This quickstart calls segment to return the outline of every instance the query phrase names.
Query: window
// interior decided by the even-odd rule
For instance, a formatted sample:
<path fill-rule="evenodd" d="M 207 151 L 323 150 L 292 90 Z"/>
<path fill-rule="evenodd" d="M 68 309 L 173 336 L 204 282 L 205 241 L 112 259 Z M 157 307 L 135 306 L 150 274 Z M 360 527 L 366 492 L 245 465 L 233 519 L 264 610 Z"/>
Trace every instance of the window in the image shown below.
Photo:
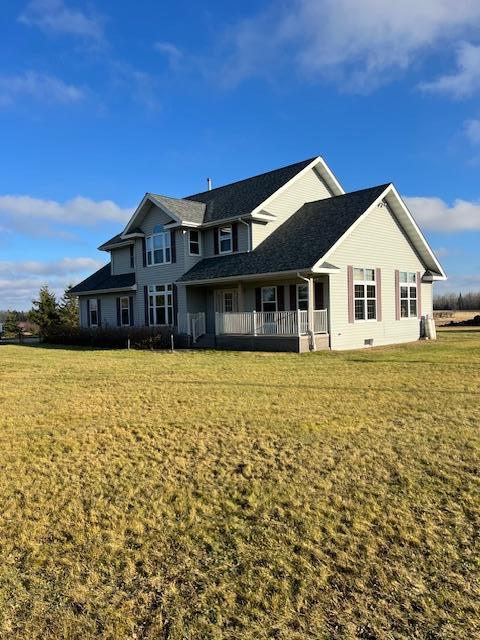
<path fill-rule="evenodd" d="M 97 299 L 91 299 L 90 298 L 89 303 L 90 325 L 93 326 L 98 326 L 98 304 Z"/>
<path fill-rule="evenodd" d="M 149 322 L 150 325 L 173 325 L 173 288 L 172 284 L 167 284 L 163 285 L 152 285 L 148 287 Z"/>
<path fill-rule="evenodd" d="M 163 225 L 157 225 L 154 229 L 153 235 L 146 238 L 147 265 L 149 266 L 157 264 L 171 263 L 171 239 L 169 231 L 164 231 Z"/>
<path fill-rule="evenodd" d="M 129 249 L 130 251 L 130 268 L 133 269 L 135 268 L 134 253 L 134 245 L 130 245 Z"/>
<path fill-rule="evenodd" d="M 232 229 L 231 225 L 226 226 L 218 228 L 219 250 L 220 254 L 232 252 Z"/>
<path fill-rule="evenodd" d="M 262 307 L 262 311 L 266 312 L 275 311 L 277 310 L 277 290 L 275 286 L 271 287 L 262 287 L 261 294 Z"/>
<path fill-rule="evenodd" d="M 353 268 L 354 292 L 354 316 L 356 321 L 376 320 L 376 293 L 375 270 L 371 268 Z"/>
<path fill-rule="evenodd" d="M 121 325 L 126 326 L 130 325 L 130 302 L 129 297 L 122 297 L 120 300 L 120 311 Z"/>
<path fill-rule="evenodd" d="M 297 287 L 297 308 L 301 310 L 308 310 L 308 284 L 298 284 Z"/>
<path fill-rule="evenodd" d="M 197 230 L 189 230 L 189 251 L 190 255 L 200 255 L 200 232 Z"/>
<path fill-rule="evenodd" d="M 400 310 L 401 318 L 416 317 L 417 315 L 417 289 L 416 274 L 413 272 L 400 272 Z"/>
<path fill-rule="evenodd" d="M 233 292 L 229 291 L 223 293 L 224 297 L 223 303 L 225 313 L 229 313 L 233 312 Z"/>

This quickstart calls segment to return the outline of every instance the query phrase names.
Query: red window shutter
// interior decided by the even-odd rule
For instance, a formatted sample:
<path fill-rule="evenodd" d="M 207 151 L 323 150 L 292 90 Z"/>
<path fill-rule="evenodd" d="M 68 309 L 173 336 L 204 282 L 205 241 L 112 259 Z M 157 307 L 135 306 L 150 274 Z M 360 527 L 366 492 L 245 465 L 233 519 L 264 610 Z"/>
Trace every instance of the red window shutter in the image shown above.
<path fill-rule="evenodd" d="M 375 273 L 376 285 L 376 311 L 377 321 L 380 322 L 382 321 L 382 292 L 381 273 L 381 269 L 377 268 Z"/>
<path fill-rule="evenodd" d="M 417 286 L 417 314 L 418 318 L 422 318 L 422 309 L 421 288 L 421 284 L 422 280 L 421 273 L 417 272 L 416 276 Z"/>
<path fill-rule="evenodd" d="M 262 288 L 259 287 L 255 288 L 255 307 L 256 311 L 260 312 L 262 309 L 261 289 Z"/>
<path fill-rule="evenodd" d="M 175 230 L 171 230 L 170 232 L 171 252 L 171 261 L 172 263 L 176 263 L 176 235 Z"/>
<path fill-rule="evenodd" d="M 399 270 L 395 270 L 395 318 L 396 320 L 400 320 L 400 283 Z"/>
<path fill-rule="evenodd" d="M 219 230 L 216 226 L 213 230 L 214 242 L 214 254 L 217 255 L 219 254 L 219 237 L 218 239 Z"/>
<path fill-rule="evenodd" d="M 291 284 L 289 288 L 290 294 L 290 310 L 296 310 L 297 308 L 297 296 L 296 291 L 297 293 L 297 288 L 295 284 Z"/>
<path fill-rule="evenodd" d="M 232 248 L 233 252 L 237 252 L 238 250 L 238 223 L 233 223 L 232 226 Z"/>
<path fill-rule="evenodd" d="M 354 320 L 354 298 L 353 275 L 353 266 L 349 265 L 347 268 L 347 279 L 348 301 L 348 322 L 353 324 Z"/>
<path fill-rule="evenodd" d="M 277 310 L 280 311 L 284 311 L 285 309 L 285 297 L 284 293 L 285 293 L 283 284 L 282 286 L 277 286 Z"/>
<path fill-rule="evenodd" d="M 144 312 L 145 326 L 149 326 L 149 317 L 148 296 L 148 288 L 146 284 L 144 287 Z"/>
<path fill-rule="evenodd" d="M 117 327 L 121 325 L 121 316 L 120 299 L 118 296 L 116 299 L 117 323 Z"/>
<path fill-rule="evenodd" d="M 314 287 L 315 309 L 320 310 L 324 309 L 324 282 L 314 281 Z"/>

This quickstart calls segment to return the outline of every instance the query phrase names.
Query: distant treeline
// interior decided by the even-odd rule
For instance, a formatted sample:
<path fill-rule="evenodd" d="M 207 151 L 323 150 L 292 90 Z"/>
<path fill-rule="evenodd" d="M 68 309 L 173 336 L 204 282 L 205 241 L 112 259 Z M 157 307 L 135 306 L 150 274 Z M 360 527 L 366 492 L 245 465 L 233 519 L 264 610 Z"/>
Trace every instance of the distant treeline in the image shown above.
<path fill-rule="evenodd" d="M 468 310 L 480 310 L 480 292 L 473 293 L 472 292 L 463 294 L 450 293 L 434 296 L 433 306 L 435 310 L 451 310 L 455 311 Z"/>
<path fill-rule="evenodd" d="M 0 310 L 0 323 L 2 323 L 6 321 L 7 315 L 12 314 L 10 315 L 14 316 L 17 322 L 26 322 L 28 319 L 28 312 L 24 311 L 8 310 Z"/>

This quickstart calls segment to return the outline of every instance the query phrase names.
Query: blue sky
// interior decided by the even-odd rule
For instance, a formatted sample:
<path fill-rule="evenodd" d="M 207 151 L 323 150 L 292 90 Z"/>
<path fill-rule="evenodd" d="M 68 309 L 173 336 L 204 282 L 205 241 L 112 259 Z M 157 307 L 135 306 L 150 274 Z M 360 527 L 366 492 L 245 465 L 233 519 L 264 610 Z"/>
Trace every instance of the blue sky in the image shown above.
<path fill-rule="evenodd" d="M 174 3 L 140 0 L 134 3 L 66 0 L 27 0 L 3 3 L 0 20 L 0 135 L 2 155 L 0 178 L 0 308 L 27 308 L 38 287 L 46 281 L 59 293 L 66 284 L 78 282 L 109 258 L 95 248 L 118 230 L 147 190 L 177 197 L 204 189 L 209 175 L 216 186 L 316 155 L 323 155 L 347 191 L 392 180 L 405 198 L 451 278 L 439 290 L 480 290 L 480 3 L 476 0 L 314 0 L 219 2 L 178 0 Z"/>

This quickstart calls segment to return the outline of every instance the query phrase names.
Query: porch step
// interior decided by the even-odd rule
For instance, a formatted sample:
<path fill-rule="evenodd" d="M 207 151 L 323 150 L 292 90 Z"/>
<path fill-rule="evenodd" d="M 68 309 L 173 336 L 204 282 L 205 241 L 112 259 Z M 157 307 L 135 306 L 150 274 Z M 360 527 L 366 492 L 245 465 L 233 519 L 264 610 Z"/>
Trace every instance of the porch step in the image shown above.
<path fill-rule="evenodd" d="M 215 334 L 205 334 L 198 338 L 197 343 L 192 343 L 192 348 L 203 349 L 212 349 L 216 347 L 215 338 Z"/>

